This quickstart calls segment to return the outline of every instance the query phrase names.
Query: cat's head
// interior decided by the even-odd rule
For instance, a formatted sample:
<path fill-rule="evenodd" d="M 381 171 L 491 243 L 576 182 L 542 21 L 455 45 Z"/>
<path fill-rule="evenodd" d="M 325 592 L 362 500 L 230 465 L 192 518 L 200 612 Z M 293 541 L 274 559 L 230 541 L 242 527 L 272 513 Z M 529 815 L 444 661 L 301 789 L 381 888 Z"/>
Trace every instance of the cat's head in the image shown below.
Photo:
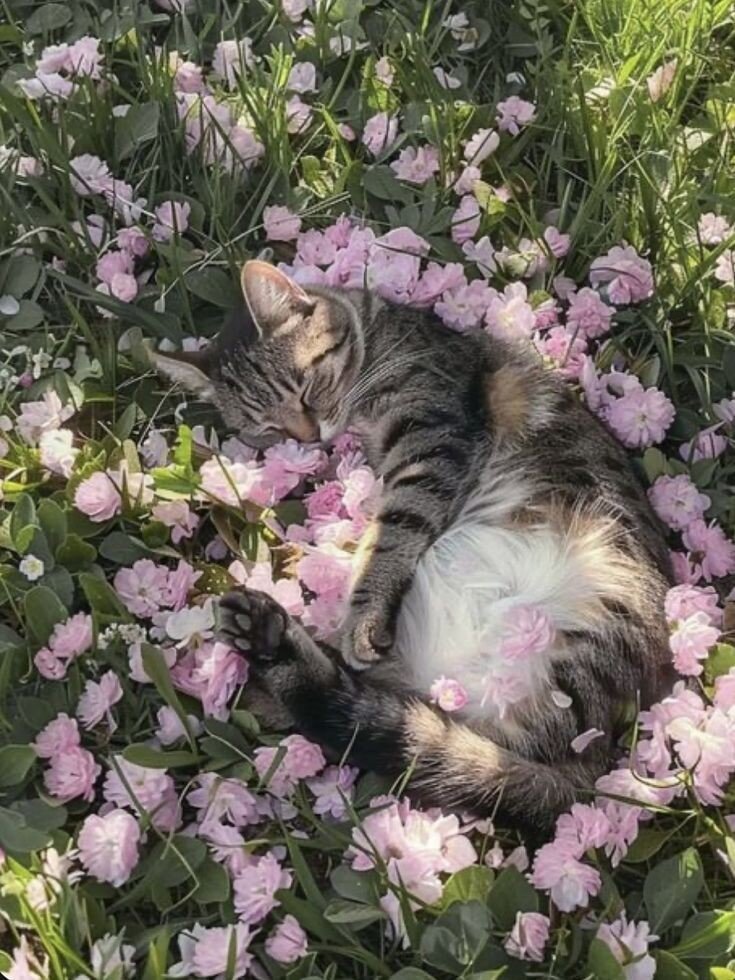
<path fill-rule="evenodd" d="M 214 403 L 225 421 L 244 442 L 260 447 L 288 437 L 307 442 L 330 438 L 345 428 L 348 420 L 348 393 L 357 379 L 364 351 L 359 309 L 340 293 L 316 288 L 305 290 L 272 265 L 255 259 L 244 264 L 241 277 L 245 306 L 209 347 L 193 353 L 171 354 L 157 351 L 150 354 L 157 370 L 201 399 Z"/>

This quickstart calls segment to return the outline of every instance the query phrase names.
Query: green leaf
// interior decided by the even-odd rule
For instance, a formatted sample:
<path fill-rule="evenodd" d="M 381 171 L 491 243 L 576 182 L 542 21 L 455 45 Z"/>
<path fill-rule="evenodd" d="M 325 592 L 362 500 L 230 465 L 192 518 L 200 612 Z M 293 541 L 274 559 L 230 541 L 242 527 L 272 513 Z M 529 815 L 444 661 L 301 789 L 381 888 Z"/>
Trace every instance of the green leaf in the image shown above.
<path fill-rule="evenodd" d="M 0 847 L 12 852 L 21 853 L 37 850 L 46 846 L 50 840 L 48 834 L 28 826 L 23 815 L 6 808 L 0 807 Z"/>
<path fill-rule="evenodd" d="M 365 926 L 386 917 L 382 909 L 342 899 L 336 899 L 328 904 L 323 913 L 326 920 L 339 925 Z"/>
<path fill-rule="evenodd" d="M 694 915 L 685 923 L 679 943 L 668 951 L 682 959 L 712 959 L 731 952 L 735 947 L 735 911 L 712 911 Z"/>
<path fill-rule="evenodd" d="M 224 866 L 214 861 L 211 857 L 207 856 L 204 862 L 197 870 L 197 876 L 199 880 L 199 884 L 192 897 L 199 905 L 219 904 L 227 901 L 230 894 L 230 881 L 229 876 Z"/>
<path fill-rule="evenodd" d="M 237 294 L 231 278 L 219 268 L 213 267 L 202 268 L 185 272 L 184 279 L 185 285 L 192 294 L 218 307 L 231 310 L 237 301 Z"/>
<path fill-rule="evenodd" d="M 321 888 L 317 883 L 305 859 L 301 848 L 296 838 L 290 835 L 286 839 L 292 866 L 297 880 L 307 898 L 313 907 L 321 911 L 325 909 L 327 903 Z"/>
<path fill-rule="evenodd" d="M 435 925 L 427 927 L 421 938 L 420 951 L 423 959 L 432 965 L 454 974 L 460 968 L 474 965 L 490 936 L 490 919 L 487 909 L 480 902 L 473 901 L 466 903 L 455 903 L 437 919 Z"/>
<path fill-rule="evenodd" d="M 626 854 L 624 859 L 626 863 L 641 863 L 647 861 L 655 855 L 672 835 L 672 831 L 665 831 L 653 828 L 643 827 Z"/>
<path fill-rule="evenodd" d="M 446 908 L 455 902 L 465 902 L 475 899 L 482 902 L 486 901 L 494 880 L 494 873 L 488 868 L 484 866 L 470 866 L 451 875 L 444 888 L 441 900 L 442 907 Z"/>
<path fill-rule="evenodd" d="M 65 511 L 53 500 L 46 498 L 40 502 L 37 514 L 38 523 L 43 531 L 51 551 L 55 554 L 57 549 L 62 545 L 66 538 L 68 529 L 68 524 Z"/>
<path fill-rule="evenodd" d="M 655 976 L 656 980 L 697 980 L 697 974 L 670 952 L 663 950 L 656 950 L 654 954 L 656 963 L 656 969 Z"/>
<path fill-rule="evenodd" d="M 391 168 L 385 165 L 376 165 L 363 172 L 363 187 L 371 194 L 381 200 L 392 202 L 410 203 L 413 199 L 413 192 L 397 179 Z"/>
<path fill-rule="evenodd" d="M 19 311 L 7 321 L 7 329 L 11 331 L 32 330 L 44 321 L 44 313 L 42 308 L 34 301 L 26 299 L 21 299 Z"/>
<path fill-rule="evenodd" d="M 407 967 L 390 976 L 390 980 L 433 980 L 432 975 L 418 968 L 412 967 Z"/>
<path fill-rule="evenodd" d="M 666 459 L 663 453 L 659 450 L 653 447 L 646 450 L 643 455 L 642 462 L 645 473 L 649 483 L 653 483 L 658 477 L 666 473 Z"/>
<path fill-rule="evenodd" d="M 292 914 L 306 930 L 325 942 L 331 941 L 339 943 L 343 942 L 343 935 L 330 923 L 324 917 L 322 910 L 313 906 L 311 902 L 297 896 L 291 891 L 283 890 L 276 892 L 276 896 L 286 912 Z"/>
<path fill-rule="evenodd" d="M 26 528 L 37 526 L 36 510 L 33 500 L 29 494 L 22 493 L 17 498 L 10 516 L 9 527 L 10 538 L 14 546 L 19 552 L 24 553 L 25 546 L 29 543 L 30 537 L 19 543 L 19 536 Z"/>
<path fill-rule="evenodd" d="M 186 425 L 179 425 L 177 435 L 173 451 L 173 459 L 176 464 L 183 467 L 188 467 L 192 464 L 193 442 L 192 429 Z"/>
<path fill-rule="evenodd" d="M 68 615 L 72 605 L 74 597 L 74 583 L 68 570 L 62 567 L 56 567 L 42 577 L 38 584 L 46 587 L 56 594 L 58 598 L 66 608 Z"/>
<path fill-rule="evenodd" d="M 177 834 L 171 838 L 158 843 L 153 849 L 146 864 L 157 885 L 167 889 L 194 880 L 197 868 L 202 865 L 206 857 L 206 845 L 198 839 Z"/>
<path fill-rule="evenodd" d="M 29 745 L 5 745 L 0 750 L 0 787 L 4 788 L 14 786 L 20 783 L 24 780 L 37 758 L 36 753 Z"/>
<path fill-rule="evenodd" d="M 132 539 L 129 535 L 119 531 L 113 531 L 100 543 L 99 552 L 103 557 L 120 565 L 130 565 L 141 558 L 149 556 L 149 552 L 143 547 Z"/>
<path fill-rule="evenodd" d="M 130 622 L 130 617 L 126 609 L 110 585 L 103 579 L 91 573 L 82 573 L 78 579 L 88 602 L 93 611 L 100 614 L 119 618 L 124 622 Z"/>
<path fill-rule="evenodd" d="M 506 931 L 510 930 L 515 922 L 517 912 L 537 912 L 539 907 L 539 895 L 515 866 L 509 866 L 500 873 L 492 886 L 487 901 L 487 905 L 494 919 L 500 928 Z"/>
<path fill-rule="evenodd" d="M 40 646 L 46 644 L 56 624 L 65 621 L 68 617 L 68 612 L 54 591 L 44 586 L 36 586 L 27 593 L 24 600 L 24 608 L 26 628 L 34 642 Z"/>
<path fill-rule="evenodd" d="M 135 402 L 131 402 L 117 419 L 113 428 L 113 432 L 116 438 L 122 441 L 128 439 L 135 425 L 139 408 Z"/>
<path fill-rule="evenodd" d="M 41 269 L 41 264 L 33 255 L 19 254 L 11 258 L 6 267 L 2 289 L 2 293 L 8 293 L 17 299 L 21 298 L 31 291 L 38 279 Z"/>
<path fill-rule="evenodd" d="M 174 710 L 182 724 L 187 735 L 187 739 L 192 749 L 196 752 L 196 743 L 192 734 L 187 715 L 172 684 L 169 669 L 162 652 L 149 644 L 145 643 L 142 646 L 142 660 L 144 670 L 155 686 L 158 692 L 167 704 Z"/>
<path fill-rule="evenodd" d="M 735 646 L 724 643 L 717 643 L 710 653 L 706 662 L 706 670 L 708 678 L 714 681 L 715 678 L 729 673 L 730 669 L 735 666 Z"/>
<path fill-rule="evenodd" d="M 71 572 L 76 572 L 86 568 L 95 561 L 97 554 L 96 548 L 92 544 L 82 539 L 77 533 L 70 533 L 56 550 L 55 557 L 57 562 Z"/>
<path fill-rule="evenodd" d="M 66 822 L 68 815 L 66 807 L 59 805 L 54 806 L 40 799 L 18 800 L 10 805 L 9 809 L 20 814 L 29 827 L 44 832 L 48 832 L 62 828 Z"/>
<path fill-rule="evenodd" d="M 606 943 L 599 939 L 593 938 L 590 945 L 587 963 L 588 969 L 595 980 L 625 980 L 625 972 Z"/>
<path fill-rule="evenodd" d="M 659 935 L 666 929 L 682 918 L 695 903 L 704 883 L 704 877 L 700 855 L 694 848 L 690 848 L 661 863 L 651 870 L 644 882 L 643 895 L 651 931 Z"/>
<path fill-rule="evenodd" d="M 195 765 L 199 757 L 193 753 L 183 750 L 162 751 L 143 744 L 131 744 L 124 749 L 122 755 L 128 761 L 140 766 L 162 769 L 177 768 Z"/>
<path fill-rule="evenodd" d="M 132 105 L 125 115 L 115 121 L 115 153 L 119 161 L 133 154 L 138 148 L 155 139 L 158 133 L 160 114 L 160 105 L 157 101 Z"/>
<path fill-rule="evenodd" d="M 65 26 L 72 19 L 72 11 L 69 5 L 57 3 L 47 3 L 35 11 L 28 19 L 25 24 L 26 31 L 32 35 L 52 32 Z"/>
<path fill-rule="evenodd" d="M 346 865 L 339 865 L 332 872 L 330 876 L 330 882 L 335 891 L 343 898 L 356 902 L 369 904 L 377 901 L 377 894 L 374 877 L 371 873 L 354 871 Z"/>

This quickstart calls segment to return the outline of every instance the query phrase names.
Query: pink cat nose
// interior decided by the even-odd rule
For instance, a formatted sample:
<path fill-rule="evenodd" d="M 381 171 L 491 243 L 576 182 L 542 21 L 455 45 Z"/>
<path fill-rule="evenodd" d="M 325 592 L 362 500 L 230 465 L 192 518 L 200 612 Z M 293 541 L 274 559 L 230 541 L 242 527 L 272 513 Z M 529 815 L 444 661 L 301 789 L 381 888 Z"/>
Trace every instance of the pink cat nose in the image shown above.
<path fill-rule="evenodd" d="M 290 419 L 285 429 L 287 434 L 298 441 L 307 443 L 314 442 L 319 440 L 319 425 L 313 417 L 305 415 Z"/>

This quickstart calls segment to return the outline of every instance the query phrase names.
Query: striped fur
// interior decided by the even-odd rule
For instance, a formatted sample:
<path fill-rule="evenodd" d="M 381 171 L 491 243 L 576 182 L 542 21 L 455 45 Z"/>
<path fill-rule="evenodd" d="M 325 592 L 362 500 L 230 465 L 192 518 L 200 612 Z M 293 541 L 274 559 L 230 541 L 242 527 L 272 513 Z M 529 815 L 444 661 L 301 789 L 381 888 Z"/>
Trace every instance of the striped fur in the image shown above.
<path fill-rule="evenodd" d="M 412 765 L 414 790 L 428 800 L 487 813 L 499 808 L 516 821 L 544 828 L 608 766 L 625 706 L 657 697 L 670 682 L 667 633 L 661 607 L 670 578 L 663 535 L 623 451 L 561 381 L 543 369 L 533 349 L 499 343 L 482 332 L 453 333 L 429 313 L 378 303 L 369 293 L 302 289 L 268 266 L 251 262 L 242 279 L 253 330 L 228 350 L 223 342 L 199 383 L 230 423 L 256 443 L 286 434 L 306 439 L 354 428 L 385 485 L 379 512 L 361 554 L 339 655 L 320 648 L 271 601 L 251 593 L 233 593 L 222 599 L 223 630 L 239 648 L 251 648 L 257 686 L 289 713 L 298 728 L 338 754 L 348 750 L 356 763 L 391 773 Z M 526 669 L 524 697 L 502 708 L 480 696 L 496 668 L 502 626 L 527 604 L 542 609 L 555 625 L 554 643 Z M 449 720 L 426 703 L 430 682 L 440 674 L 457 678 L 471 694 L 467 707 Z M 579 756 L 570 749 L 571 740 L 593 726 L 606 733 Z"/>

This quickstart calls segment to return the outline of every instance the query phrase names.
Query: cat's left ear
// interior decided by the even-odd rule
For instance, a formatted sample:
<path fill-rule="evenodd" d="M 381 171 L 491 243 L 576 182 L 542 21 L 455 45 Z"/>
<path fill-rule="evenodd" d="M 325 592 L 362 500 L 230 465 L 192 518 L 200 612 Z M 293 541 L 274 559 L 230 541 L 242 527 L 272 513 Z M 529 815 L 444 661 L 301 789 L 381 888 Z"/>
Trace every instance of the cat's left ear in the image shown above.
<path fill-rule="evenodd" d="M 296 314 L 309 315 L 314 309 L 314 302 L 299 285 L 274 266 L 259 260 L 251 260 L 244 264 L 241 275 L 242 291 L 250 313 L 261 336 L 266 338 L 274 333 Z"/>
<path fill-rule="evenodd" d="M 211 380 L 212 362 L 212 356 L 210 350 L 206 349 L 188 352 L 164 352 L 149 350 L 149 357 L 157 372 L 175 383 L 179 383 L 187 391 L 206 401 L 213 400 L 214 388 Z"/>

